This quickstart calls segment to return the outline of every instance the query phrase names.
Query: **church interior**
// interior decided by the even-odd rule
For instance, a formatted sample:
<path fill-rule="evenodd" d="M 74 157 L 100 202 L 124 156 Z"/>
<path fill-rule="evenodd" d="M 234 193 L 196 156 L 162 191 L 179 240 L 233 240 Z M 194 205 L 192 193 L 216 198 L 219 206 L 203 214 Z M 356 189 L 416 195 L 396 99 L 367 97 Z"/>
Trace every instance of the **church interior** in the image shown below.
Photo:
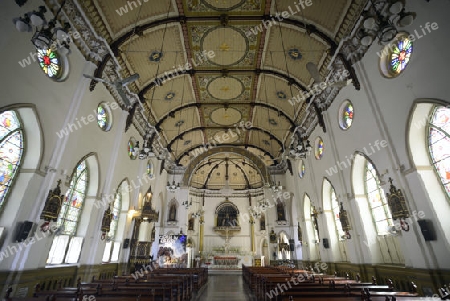
<path fill-rule="evenodd" d="M 450 299 L 450 86 L 448 82 L 450 20 L 444 15 L 450 11 L 450 1 L 439 0 L 13 0 L 0 3 L 0 52 L 6 66 L 0 74 L 0 292 L 4 300 L 330 300 L 389 300 Z"/>

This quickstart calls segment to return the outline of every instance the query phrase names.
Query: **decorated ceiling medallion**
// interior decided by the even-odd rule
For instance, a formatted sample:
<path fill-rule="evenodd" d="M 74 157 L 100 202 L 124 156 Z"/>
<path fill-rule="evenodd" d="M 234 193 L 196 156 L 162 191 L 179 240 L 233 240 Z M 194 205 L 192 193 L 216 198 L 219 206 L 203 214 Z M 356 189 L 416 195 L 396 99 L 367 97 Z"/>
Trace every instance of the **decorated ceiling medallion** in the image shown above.
<path fill-rule="evenodd" d="M 187 141 L 184 141 L 184 145 L 188 145 L 193 141 L 189 140 L 185 140 Z"/>
<path fill-rule="evenodd" d="M 300 52 L 298 48 L 292 48 L 288 50 L 288 54 L 291 59 L 294 60 L 300 60 L 302 58 L 302 54 Z"/>
<path fill-rule="evenodd" d="M 151 62 L 155 62 L 156 63 L 160 62 L 161 58 L 163 57 L 163 53 L 161 51 L 155 50 L 153 51 L 152 51 L 149 57 L 149 59 Z"/>
<path fill-rule="evenodd" d="M 235 142 L 239 140 L 241 138 L 236 130 L 231 129 L 227 131 L 218 131 L 214 136 L 214 140 L 221 144 L 227 144 Z"/>
<path fill-rule="evenodd" d="M 218 108 L 211 112 L 210 116 L 210 120 L 215 123 L 219 125 L 228 126 L 238 123 L 242 118 L 242 116 L 241 112 L 234 108 L 228 107 L 230 108 Z"/>
<path fill-rule="evenodd" d="M 175 125 L 176 127 L 180 127 L 186 122 L 184 120 L 180 120 L 176 122 Z"/>
<path fill-rule="evenodd" d="M 270 124 L 274 126 L 277 126 L 279 124 L 273 119 L 271 118 L 268 120 L 269 124 Z"/>
<path fill-rule="evenodd" d="M 64 79 L 65 72 L 64 67 L 65 69 L 64 59 L 56 52 L 50 48 L 46 50 L 44 49 L 37 49 L 37 55 L 40 67 L 43 72 L 50 78 L 56 81 L 60 81 Z"/>
<path fill-rule="evenodd" d="M 283 100 L 287 98 L 287 95 L 282 91 L 277 91 L 276 94 L 277 98 L 281 99 Z"/>
<path fill-rule="evenodd" d="M 264 139 L 264 140 L 261 141 L 265 144 L 265 145 L 270 146 L 270 142 L 269 141 Z"/>
<path fill-rule="evenodd" d="M 201 39 L 201 51 L 214 51 L 215 56 L 208 57 L 208 61 L 213 64 L 219 66 L 228 66 L 235 65 L 244 60 L 248 52 L 249 48 L 247 39 L 241 31 L 235 28 L 218 26 L 219 27 L 212 28 L 205 33 Z"/>
<path fill-rule="evenodd" d="M 176 94 L 174 92 L 171 92 L 167 93 L 164 99 L 168 101 L 173 99 L 174 98 Z"/>
<path fill-rule="evenodd" d="M 217 77 L 210 80 L 206 88 L 209 94 L 214 98 L 220 100 L 232 100 L 237 98 L 241 96 L 245 91 L 245 87 L 243 83 L 238 79 L 234 77 Z"/>

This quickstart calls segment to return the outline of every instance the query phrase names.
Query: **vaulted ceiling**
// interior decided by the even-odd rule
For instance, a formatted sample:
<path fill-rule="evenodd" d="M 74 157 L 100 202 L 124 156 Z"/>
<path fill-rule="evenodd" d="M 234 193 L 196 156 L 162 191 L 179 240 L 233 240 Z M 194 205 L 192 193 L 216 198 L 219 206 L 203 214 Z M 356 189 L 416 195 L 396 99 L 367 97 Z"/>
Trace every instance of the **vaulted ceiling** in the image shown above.
<path fill-rule="evenodd" d="M 137 95 L 144 111 L 145 118 L 133 122 L 148 122 L 158 131 L 159 143 L 170 152 L 172 159 L 180 165 L 187 166 L 205 145 L 224 146 L 244 150 L 255 155 L 267 166 L 276 162 L 290 143 L 290 136 L 297 127 L 301 136 L 308 136 L 318 122 L 318 112 L 309 104 L 310 98 L 291 104 L 288 100 L 311 87 L 313 80 L 306 68 L 306 62 L 317 64 L 323 79 L 333 71 L 327 68 L 331 64 L 340 41 L 351 32 L 367 0 L 312 0 L 310 6 L 304 5 L 304 9 L 296 2 L 288 0 L 134 0 L 80 0 L 80 5 L 97 33 L 107 41 L 115 57 L 106 54 L 98 64 L 96 76 L 105 77 L 104 68 L 114 60 L 120 65 L 122 78 L 138 72 L 140 79 L 129 86 L 131 92 Z M 211 172 L 212 166 L 207 164 L 195 170 L 194 181 L 198 187 L 205 185 L 200 179 Z M 233 165 L 237 175 L 244 174 L 237 186 L 256 178 L 248 167 L 241 170 Z M 219 153 L 213 155 L 213 159 L 218 161 L 230 155 Z M 277 19 L 283 12 L 288 12 L 290 18 Z M 253 186 L 263 184 L 264 180 L 261 176 Z M 214 174 L 221 173 L 222 166 L 217 166 Z M 210 185 L 214 186 L 214 175 L 209 178 Z M 167 80 L 161 85 L 157 85 L 162 79 Z"/>

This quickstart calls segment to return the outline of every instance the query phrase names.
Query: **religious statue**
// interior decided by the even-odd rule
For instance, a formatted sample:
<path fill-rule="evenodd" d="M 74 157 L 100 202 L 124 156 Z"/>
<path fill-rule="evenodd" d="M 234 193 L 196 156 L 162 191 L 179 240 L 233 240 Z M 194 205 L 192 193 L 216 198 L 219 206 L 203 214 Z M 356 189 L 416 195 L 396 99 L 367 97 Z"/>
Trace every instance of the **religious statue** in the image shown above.
<path fill-rule="evenodd" d="M 168 221 L 176 221 L 176 208 L 175 204 L 173 204 L 170 206 L 169 213 L 169 217 Z"/>
<path fill-rule="evenodd" d="M 280 221 L 286 221 L 285 212 L 283 203 L 279 201 L 277 204 L 277 220 Z"/>
<path fill-rule="evenodd" d="M 194 217 L 191 217 L 188 222 L 188 230 L 194 230 Z"/>

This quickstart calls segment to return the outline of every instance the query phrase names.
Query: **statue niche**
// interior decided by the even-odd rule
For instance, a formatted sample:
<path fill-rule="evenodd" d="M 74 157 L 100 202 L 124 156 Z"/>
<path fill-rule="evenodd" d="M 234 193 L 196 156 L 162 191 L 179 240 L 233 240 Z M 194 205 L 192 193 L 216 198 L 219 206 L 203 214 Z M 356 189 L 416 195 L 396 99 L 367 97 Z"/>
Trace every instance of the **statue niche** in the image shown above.
<path fill-rule="evenodd" d="M 279 199 L 277 202 L 277 221 L 286 221 L 285 211 L 285 207 L 283 203 Z"/>
<path fill-rule="evenodd" d="M 176 199 L 172 199 L 170 203 L 169 204 L 168 218 L 167 220 L 168 224 L 176 224 L 177 220 L 176 221 L 177 212 L 177 208 Z"/>
<path fill-rule="evenodd" d="M 261 214 L 260 223 L 260 231 L 262 231 L 266 230 L 265 219 L 265 214 L 263 213 Z"/>

